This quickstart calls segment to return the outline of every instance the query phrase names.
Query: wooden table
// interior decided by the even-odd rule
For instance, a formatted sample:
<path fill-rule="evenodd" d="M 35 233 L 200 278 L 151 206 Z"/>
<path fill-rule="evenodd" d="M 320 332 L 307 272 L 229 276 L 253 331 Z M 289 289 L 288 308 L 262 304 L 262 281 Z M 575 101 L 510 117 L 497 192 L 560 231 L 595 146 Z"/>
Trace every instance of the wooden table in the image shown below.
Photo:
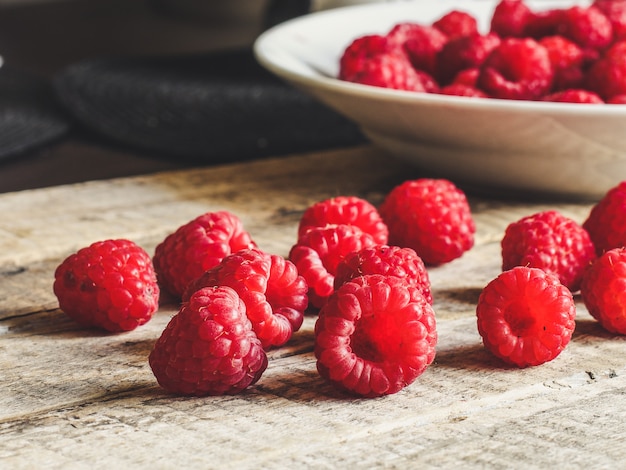
<path fill-rule="evenodd" d="M 335 195 L 358 195 L 376 203 L 398 182 L 420 176 L 418 170 L 366 146 L 214 168 L 187 170 L 0 194 L 0 467 L 4 469 L 59 468 L 498 468 L 615 468 L 626 459 L 624 423 L 626 419 L 626 345 L 623 338 L 603 332 L 578 299 L 577 331 L 565 351 L 551 363 L 523 370 L 505 367 L 483 349 L 475 324 L 475 305 L 482 287 L 500 272 L 499 242 L 507 224 L 536 211 L 554 207 L 580 222 L 587 216 L 590 204 L 510 201 L 470 197 L 477 226 L 476 246 L 459 260 L 430 270 L 440 340 L 435 361 L 417 381 L 396 395 L 375 399 L 358 399 L 336 391 L 318 376 L 312 351 L 315 316 L 308 315 L 304 325 L 287 346 L 270 352 L 269 368 L 258 383 L 238 397 L 183 398 L 167 395 L 156 383 L 147 362 L 149 351 L 178 306 L 165 297 L 154 320 L 132 332 L 108 335 L 78 327 L 59 310 L 51 288 L 54 269 L 66 255 L 94 241 L 114 237 L 131 238 L 151 252 L 157 243 L 181 224 L 206 211 L 225 209 L 237 213 L 262 249 L 286 256 L 294 241 L 299 217 L 308 204 Z"/>

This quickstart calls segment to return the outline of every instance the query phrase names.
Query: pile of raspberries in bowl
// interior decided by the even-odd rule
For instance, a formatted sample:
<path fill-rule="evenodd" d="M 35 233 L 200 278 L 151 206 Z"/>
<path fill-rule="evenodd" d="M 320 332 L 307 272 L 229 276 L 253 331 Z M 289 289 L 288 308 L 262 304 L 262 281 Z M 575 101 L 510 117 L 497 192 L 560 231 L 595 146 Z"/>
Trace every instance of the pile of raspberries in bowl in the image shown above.
<path fill-rule="evenodd" d="M 358 37 L 345 48 L 340 60 L 339 78 L 349 82 L 394 89 L 468 97 L 598 104 L 626 104 L 626 0 L 594 0 L 591 4 L 539 10 L 531 8 L 522 0 L 501 0 L 495 7 L 491 15 L 488 31 L 480 31 L 475 16 L 456 8 L 428 24 L 410 21 L 397 23 L 385 34 L 369 34 Z"/>

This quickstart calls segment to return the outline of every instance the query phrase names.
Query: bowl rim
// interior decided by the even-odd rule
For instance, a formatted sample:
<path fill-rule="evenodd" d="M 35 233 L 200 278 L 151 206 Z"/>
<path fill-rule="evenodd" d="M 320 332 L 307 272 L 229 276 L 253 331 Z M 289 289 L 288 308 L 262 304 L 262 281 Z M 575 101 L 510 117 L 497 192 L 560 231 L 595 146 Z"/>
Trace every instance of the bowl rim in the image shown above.
<path fill-rule="evenodd" d="M 285 42 L 283 37 L 300 25 L 313 22 L 323 23 L 336 15 L 355 14 L 366 14 L 382 8 L 399 8 L 410 3 L 428 2 L 433 0 L 414 0 L 410 2 L 380 3 L 347 6 L 312 13 L 286 21 L 267 30 L 259 35 L 253 45 L 253 52 L 257 61 L 265 68 L 279 77 L 288 81 L 295 85 L 304 87 L 310 90 L 319 90 L 357 97 L 375 101 L 383 101 L 406 105 L 420 104 L 425 106 L 446 105 L 459 109 L 482 111 L 499 111 L 578 116 L 582 117 L 609 116 L 626 117 L 626 104 L 606 104 L 570 103 L 543 101 L 513 100 L 492 98 L 478 98 L 409 91 L 384 88 L 348 82 L 322 74 L 288 48 L 282 48 L 279 52 L 288 54 L 301 65 L 309 69 L 309 74 L 302 73 L 272 55 L 277 43 Z M 496 4 L 498 0 L 471 0 L 487 4 Z M 554 3 L 566 3 L 562 1 L 553 2 L 542 0 L 543 5 Z"/>

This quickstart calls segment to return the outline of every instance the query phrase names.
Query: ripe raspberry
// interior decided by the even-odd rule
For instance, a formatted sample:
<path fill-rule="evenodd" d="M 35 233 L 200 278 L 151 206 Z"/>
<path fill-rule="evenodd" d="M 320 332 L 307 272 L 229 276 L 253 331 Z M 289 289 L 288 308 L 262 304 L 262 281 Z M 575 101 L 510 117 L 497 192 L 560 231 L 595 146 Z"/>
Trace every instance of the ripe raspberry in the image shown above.
<path fill-rule="evenodd" d="M 604 57 L 596 61 L 587 72 L 585 82 L 586 88 L 596 93 L 606 101 L 611 100 L 614 96 L 626 94 L 626 57 L 623 55 L 626 50 L 626 41 L 621 41 L 616 43 L 605 53 Z"/>
<path fill-rule="evenodd" d="M 554 210 L 548 210 L 524 217 L 508 226 L 501 242 L 502 256 L 502 269 L 505 271 L 517 266 L 540 268 L 557 276 L 562 284 L 573 292 L 579 289 L 584 270 L 595 257 L 595 250 L 588 233 L 575 221 Z"/>
<path fill-rule="evenodd" d="M 244 229 L 242 223 L 238 217 L 228 211 L 219 211 L 206 213 L 185 224 L 169 235 L 156 248 L 153 260 L 160 286 L 180 298 L 189 283 L 217 264 L 226 256 L 242 249 L 257 247 L 255 243 Z"/>
<path fill-rule="evenodd" d="M 523 35 L 537 40 L 545 37 L 558 35 L 564 12 L 564 9 L 557 8 L 555 9 L 545 10 L 532 13 L 528 19 Z"/>
<path fill-rule="evenodd" d="M 380 212 L 389 229 L 389 244 L 413 248 L 426 265 L 443 264 L 459 257 L 473 246 L 474 240 L 475 226 L 465 194 L 450 181 L 442 179 L 419 179 L 405 182 L 397 186 L 388 194 L 380 208 Z"/>
<path fill-rule="evenodd" d="M 278 255 L 271 255 L 258 249 L 245 249 L 227 256 L 218 265 L 207 271 L 199 278 L 190 284 L 183 296 L 183 300 L 189 299 L 194 292 L 204 287 L 227 286 L 235 290 L 245 303 L 247 316 L 251 323 L 254 331 L 265 349 L 283 345 L 291 338 L 293 333 L 301 327 L 308 301 L 307 294 L 308 287 L 303 277 L 299 275 L 294 264 Z"/>
<path fill-rule="evenodd" d="M 550 94 L 543 97 L 542 101 L 575 103 L 592 104 L 601 104 L 605 102 L 596 94 L 587 90 L 575 89 L 568 89 Z"/>
<path fill-rule="evenodd" d="M 432 26 L 439 30 L 449 39 L 459 37 L 472 35 L 478 33 L 478 27 L 476 18 L 466 12 L 458 10 L 452 10 L 441 17 L 432 23 Z"/>
<path fill-rule="evenodd" d="M 496 6 L 492 15 L 490 25 L 490 31 L 502 38 L 511 37 L 516 37 L 520 38 L 525 36 L 527 25 L 533 14 L 529 7 L 521 0 L 501 0 Z"/>
<path fill-rule="evenodd" d="M 394 89 L 428 93 L 438 91 L 438 86 L 434 79 L 427 73 L 416 69 L 412 66 L 406 54 L 398 52 L 393 53 L 376 55 L 360 63 L 361 67 L 349 78 L 350 82 L 366 85 Z"/>
<path fill-rule="evenodd" d="M 302 236 L 310 229 L 316 227 L 323 227 L 327 225 L 335 225 L 340 224 L 355 225 L 365 232 L 373 236 L 375 241 L 382 244 L 387 243 L 388 237 L 388 230 L 379 213 L 376 207 L 366 200 L 353 196 L 338 196 L 315 203 L 306 209 L 301 218 L 298 229 L 298 237 Z"/>
<path fill-rule="evenodd" d="M 348 254 L 337 266 L 334 284 L 335 291 L 343 284 L 359 276 L 371 274 L 378 274 L 403 278 L 408 283 L 418 288 L 420 292 L 428 303 L 432 304 L 431 284 L 427 270 L 421 258 L 410 248 L 402 248 L 397 246 L 377 245 Z"/>
<path fill-rule="evenodd" d="M 447 41 L 446 36 L 436 28 L 422 25 L 415 25 L 415 27 L 405 40 L 402 46 L 403 49 L 409 59 L 412 66 L 427 73 L 431 76 L 435 75 L 437 55 Z"/>
<path fill-rule="evenodd" d="M 615 95 L 610 98 L 606 103 L 609 104 L 626 104 L 626 94 L 622 94 L 620 95 Z"/>
<path fill-rule="evenodd" d="M 591 266 L 586 270 L 581 287 L 581 295 L 584 303 L 591 315 L 608 331 L 622 335 L 626 334 L 626 288 L 626 248 L 616 248 L 607 251 L 593 262 Z"/>
<path fill-rule="evenodd" d="M 595 0 L 592 5 L 594 7 L 599 9 L 609 20 L 611 24 L 613 33 L 613 42 L 626 39 L 626 2 L 622 0 Z"/>
<path fill-rule="evenodd" d="M 605 251 L 626 246 L 626 180 L 609 190 L 600 201 L 593 206 L 587 218 L 583 224 L 583 228 L 587 230 L 594 245 L 598 256 L 602 255 Z"/>
<path fill-rule="evenodd" d="M 445 85 L 453 81 L 459 72 L 469 69 L 480 67 L 491 52 L 500 44 L 500 40 L 498 36 L 494 34 L 481 35 L 480 33 L 468 36 L 462 37 L 450 40 L 446 43 L 437 56 L 437 71 L 436 76 L 440 84 Z"/>
<path fill-rule="evenodd" d="M 479 98 L 487 98 L 488 96 L 482 91 L 472 86 L 467 85 L 460 83 L 453 83 L 440 89 L 439 93 L 443 95 L 455 96 L 459 96 Z"/>
<path fill-rule="evenodd" d="M 391 53 L 396 47 L 396 45 L 392 45 L 386 36 L 378 35 L 366 35 L 355 39 L 344 51 L 340 59 L 340 65 L 339 78 L 342 80 L 352 81 L 355 76 L 360 73 L 363 68 L 363 63 L 367 61 L 372 57 L 382 54 Z"/>
<path fill-rule="evenodd" d="M 571 40 L 584 49 L 601 50 L 605 49 L 611 44 L 613 37 L 613 30 L 610 20 L 597 8 L 592 6 L 588 7 L 574 6 L 563 11 L 558 28 L 559 34 Z"/>
<path fill-rule="evenodd" d="M 111 332 L 130 331 L 150 320 L 157 310 L 160 292 L 150 256 L 140 247 L 131 241 L 123 239 L 96 242 L 67 257 L 56 269 L 53 290 L 59 302 L 60 309 L 83 326 L 95 326 Z"/>
<path fill-rule="evenodd" d="M 464 69 L 457 73 L 453 80 L 452 84 L 464 85 L 472 88 L 476 89 L 476 85 L 480 69 L 477 66 L 472 68 Z"/>
<path fill-rule="evenodd" d="M 521 367 L 536 366 L 552 360 L 560 354 L 569 342 L 574 331 L 576 310 L 572 293 L 558 281 L 557 277 L 540 269 L 520 266 L 503 272 L 484 288 L 479 298 L 476 311 L 478 329 L 485 347 L 493 354 L 508 363 Z"/>
<path fill-rule="evenodd" d="M 546 48 L 554 71 L 553 90 L 557 91 L 575 88 L 580 88 L 583 82 L 584 76 L 583 68 L 584 54 L 581 48 L 571 41 L 561 36 L 548 36 L 539 40 L 539 44 Z"/>
<path fill-rule="evenodd" d="M 309 304 L 317 308 L 322 307 L 334 290 L 334 278 L 339 262 L 348 254 L 376 244 L 372 236 L 355 226 L 340 224 L 314 228 L 306 232 L 290 250 L 289 259 L 296 265 L 298 272 L 307 280 Z"/>
<path fill-rule="evenodd" d="M 317 360 L 317 368 L 321 376 L 340 389 L 360 396 L 371 397 L 393 394 L 415 381 L 434 360 L 437 337 L 435 315 L 430 305 L 419 292 L 417 288 L 394 276 L 369 275 L 359 277 L 342 285 L 320 312 L 315 328 L 315 353 Z"/>
<path fill-rule="evenodd" d="M 482 65 L 477 86 L 493 98 L 523 100 L 535 100 L 546 94 L 551 88 L 554 74 L 547 49 L 532 39 L 506 38 L 492 52 Z"/>
<path fill-rule="evenodd" d="M 155 344 L 149 356 L 149 364 L 159 384 L 170 393 L 194 396 L 237 394 L 258 381 L 268 364 L 267 357 L 247 318 L 245 305 L 233 289 L 223 286 L 202 289 L 194 293 L 190 299 L 171 320 Z"/>

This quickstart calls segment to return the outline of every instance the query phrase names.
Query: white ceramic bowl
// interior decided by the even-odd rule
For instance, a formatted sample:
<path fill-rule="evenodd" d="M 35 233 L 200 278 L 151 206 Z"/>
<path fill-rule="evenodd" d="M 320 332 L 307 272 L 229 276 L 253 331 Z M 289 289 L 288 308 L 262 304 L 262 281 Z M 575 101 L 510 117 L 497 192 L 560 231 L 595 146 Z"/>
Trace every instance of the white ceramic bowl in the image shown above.
<path fill-rule="evenodd" d="M 483 32 L 487 30 L 496 0 L 418 0 L 346 7 L 314 13 L 286 22 L 267 31 L 258 38 L 254 46 L 256 57 L 264 67 L 358 123 L 373 144 L 420 167 L 425 176 L 449 178 L 459 184 L 490 191 L 558 196 L 570 199 L 598 199 L 610 188 L 626 178 L 626 105 L 599 105 L 480 99 L 392 90 L 350 83 L 336 79 L 339 58 L 347 45 L 355 38 L 364 34 L 385 33 L 397 22 L 412 21 L 428 24 L 452 9 L 459 9 L 475 15 Z M 526 0 L 527 4 L 534 10 L 588 3 L 558 0 Z"/>

